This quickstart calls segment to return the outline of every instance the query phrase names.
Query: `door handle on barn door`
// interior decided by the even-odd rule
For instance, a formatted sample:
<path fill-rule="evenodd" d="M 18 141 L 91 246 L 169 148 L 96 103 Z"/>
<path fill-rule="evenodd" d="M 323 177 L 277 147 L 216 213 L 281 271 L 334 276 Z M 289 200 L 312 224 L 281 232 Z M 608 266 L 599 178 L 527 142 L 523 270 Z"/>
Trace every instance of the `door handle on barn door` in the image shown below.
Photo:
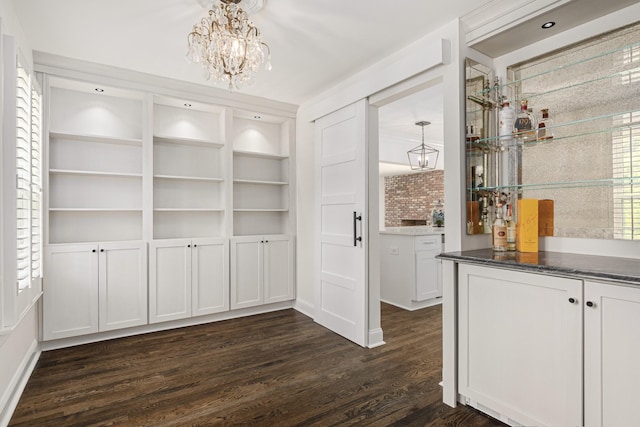
<path fill-rule="evenodd" d="M 358 242 L 362 242 L 362 236 L 357 236 L 357 221 L 362 221 L 362 217 L 361 215 L 357 215 L 357 214 L 354 210 L 353 215 L 353 246 L 356 247 Z"/>

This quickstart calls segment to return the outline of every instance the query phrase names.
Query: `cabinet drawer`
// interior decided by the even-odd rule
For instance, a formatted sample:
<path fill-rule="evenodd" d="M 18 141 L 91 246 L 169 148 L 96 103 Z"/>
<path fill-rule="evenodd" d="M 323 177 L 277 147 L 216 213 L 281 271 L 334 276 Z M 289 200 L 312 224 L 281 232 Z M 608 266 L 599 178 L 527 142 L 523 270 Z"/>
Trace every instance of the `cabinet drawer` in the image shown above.
<path fill-rule="evenodd" d="M 417 251 L 441 249 L 441 235 L 434 235 L 432 236 L 421 236 L 415 237 L 414 243 L 416 252 Z"/>

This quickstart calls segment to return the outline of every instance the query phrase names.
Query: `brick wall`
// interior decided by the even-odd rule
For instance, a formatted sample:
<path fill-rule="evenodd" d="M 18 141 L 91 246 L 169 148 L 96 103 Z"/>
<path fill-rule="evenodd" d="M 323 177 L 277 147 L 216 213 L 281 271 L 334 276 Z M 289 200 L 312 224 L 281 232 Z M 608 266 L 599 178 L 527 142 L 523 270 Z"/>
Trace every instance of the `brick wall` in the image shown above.
<path fill-rule="evenodd" d="M 421 173 L 385 177 L 385 227 L 401 226 L 400 219 L 426 219 L 431 222 L 431 211 L 441 199 L 444 203 L 444 170 L 435 170 Z"/>

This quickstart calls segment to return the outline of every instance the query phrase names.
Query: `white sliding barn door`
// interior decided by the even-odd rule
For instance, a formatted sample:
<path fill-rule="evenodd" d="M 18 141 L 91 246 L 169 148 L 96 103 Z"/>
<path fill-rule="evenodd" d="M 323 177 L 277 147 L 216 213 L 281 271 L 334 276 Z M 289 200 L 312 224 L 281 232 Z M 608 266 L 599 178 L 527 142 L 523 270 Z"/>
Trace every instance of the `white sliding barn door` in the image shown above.
<path fill-rule="evenodd" d="M 325 327 L 362 346 L 366 346 L 368 333 L 367 238 L 367 122 L 368 101 L 363 100 L 316 120 L 315 124 L 317 213 L 317 241 L 320 246 L 317 253 L 315 295 L 315 321 Z"/>

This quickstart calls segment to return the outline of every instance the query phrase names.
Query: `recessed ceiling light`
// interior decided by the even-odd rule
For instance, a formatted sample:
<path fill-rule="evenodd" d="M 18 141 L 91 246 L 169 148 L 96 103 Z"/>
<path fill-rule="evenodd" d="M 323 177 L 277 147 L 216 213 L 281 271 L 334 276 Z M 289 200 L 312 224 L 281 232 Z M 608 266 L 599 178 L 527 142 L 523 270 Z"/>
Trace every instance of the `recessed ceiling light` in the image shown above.
<path fill-rule="evenodd" d="M 104 92 L 104 89 L 100 88 L 95 88 L 95 91 L 100 93 Z"/>
<path fill-rule="evenodd" d="M 184 106 L 186 107 L 190 107 L 193 105 L 189 103 L 184 103 Z"/>
<path fill-rule="evenodd" d="M 546 22 L 540 27 L 544 29 L 549 29 L 555 26 L 556 23 L 553 21 L 547 21 L 549 22 Z"/>

